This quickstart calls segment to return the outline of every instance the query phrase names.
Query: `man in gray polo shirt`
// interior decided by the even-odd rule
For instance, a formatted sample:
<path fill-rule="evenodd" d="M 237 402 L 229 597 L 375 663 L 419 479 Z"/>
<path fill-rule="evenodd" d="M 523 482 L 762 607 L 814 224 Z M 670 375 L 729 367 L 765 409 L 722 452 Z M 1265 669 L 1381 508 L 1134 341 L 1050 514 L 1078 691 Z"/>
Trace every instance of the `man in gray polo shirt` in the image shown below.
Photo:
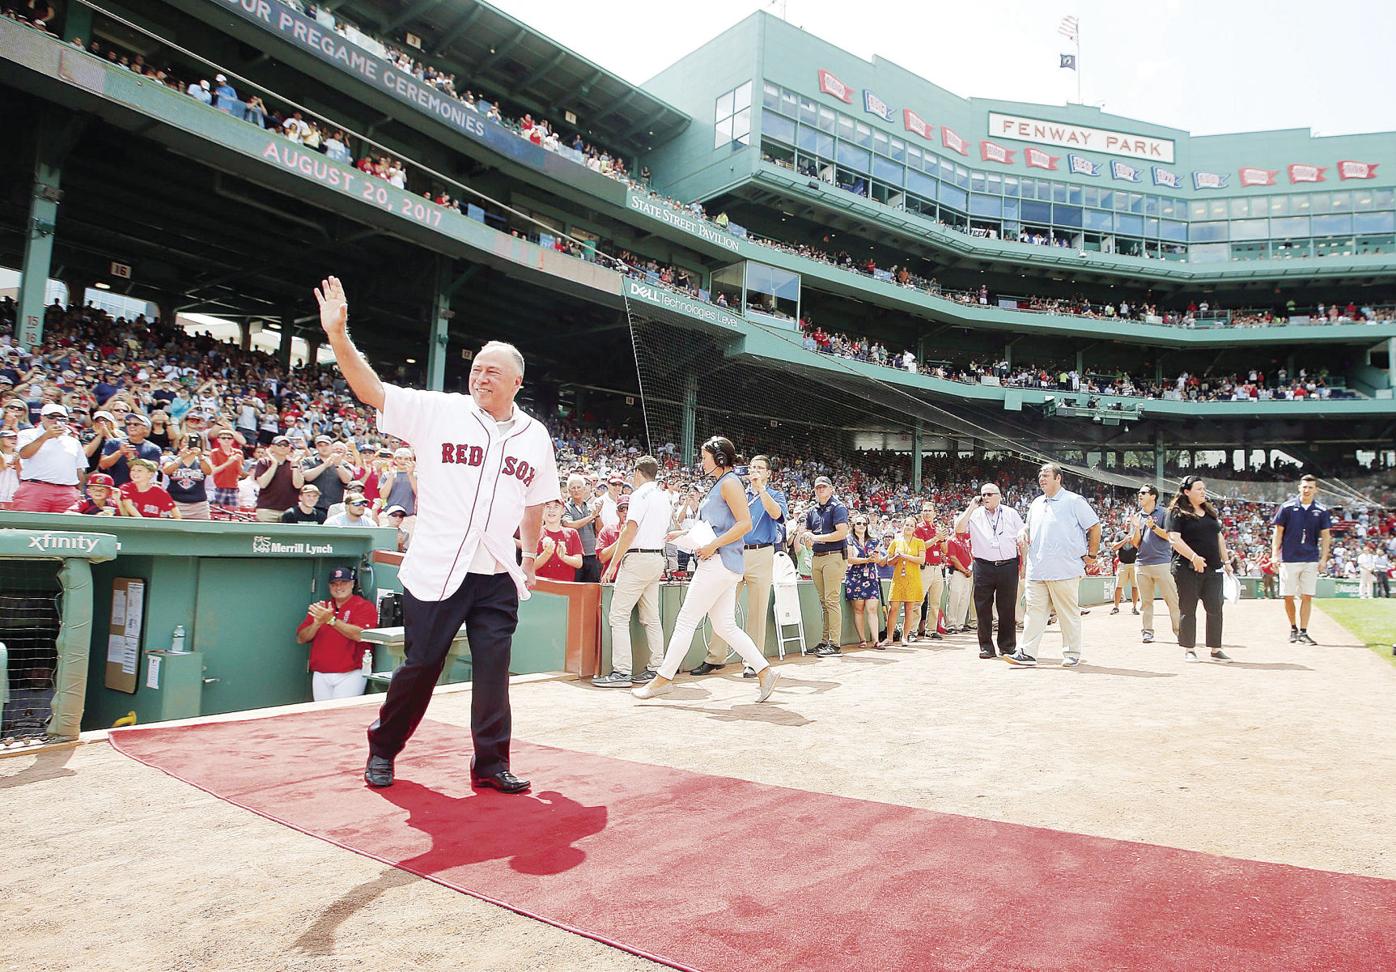
<path fill-rule="evenodd" d="M 1131 519 L 1131 541 L 1139 550 L 1136 566 L 1136 575 L 1142 606 L 1142 642 L 1149 643 L 1154 642 L 1153 615 L 1156 591 L 1165 601 L 1175 639 L 1179 628 L 1178 593 L 1171 571 L 1172 550 L 1165 527 L 1166 513 L 1158 507 L 1158 489 L 1152 485 L 1144 485 L 1138 490 L 1139 510 Z"/>
<path fill-rule="evenodd" d="M 583 563 L 577 574 L 577 582 L 594 583 L 600 581 L 601 571 L 599 559 L 596 554 L 597 524 L 600 514 L 600 501 L 591 499 L 591 491 L 585 478 L 575 473 L 568 477 L 567 484 L 568 499 L 564 503 L 562 526 L 578 531 L 582 546 Z"/>

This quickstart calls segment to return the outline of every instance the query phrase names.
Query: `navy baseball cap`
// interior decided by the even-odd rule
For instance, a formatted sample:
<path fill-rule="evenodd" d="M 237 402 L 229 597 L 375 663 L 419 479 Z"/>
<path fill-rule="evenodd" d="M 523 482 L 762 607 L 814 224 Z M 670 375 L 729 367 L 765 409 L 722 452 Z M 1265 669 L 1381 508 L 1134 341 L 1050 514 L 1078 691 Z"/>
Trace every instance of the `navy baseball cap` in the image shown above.
<path fill-rule="evenodd" d="M 333 568 L 329 576 L 329 582 L 332 583 L 342 581 L 352 581 L 356 579 L 356 574 L 353 568 L 349 567 L 342 566 Z"/>

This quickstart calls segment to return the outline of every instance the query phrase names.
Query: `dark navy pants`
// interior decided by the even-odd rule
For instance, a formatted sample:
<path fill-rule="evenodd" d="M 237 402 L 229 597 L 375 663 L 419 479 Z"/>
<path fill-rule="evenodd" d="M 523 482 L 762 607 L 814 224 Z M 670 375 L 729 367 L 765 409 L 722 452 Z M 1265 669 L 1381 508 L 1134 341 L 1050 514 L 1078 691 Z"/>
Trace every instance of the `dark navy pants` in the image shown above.
<path fill-rule="evenodd" d="M 514 581 L 507 572 L 494 575 L 468 574 L 457 591 L 443 601 L 423 601 L 404 590 L 405 662 L 394 674 L 377 720 L 367 729 L 371 754 L 392 759 L 402 750 L 425 714 L 452 641 L 464 624 L 472 659 L 472 692 L 471 725 L 475 773 L 488 776 L 508 768 L 511 724 L 508 684 L 512 637 L 518 621 L 518 596 Z"/>

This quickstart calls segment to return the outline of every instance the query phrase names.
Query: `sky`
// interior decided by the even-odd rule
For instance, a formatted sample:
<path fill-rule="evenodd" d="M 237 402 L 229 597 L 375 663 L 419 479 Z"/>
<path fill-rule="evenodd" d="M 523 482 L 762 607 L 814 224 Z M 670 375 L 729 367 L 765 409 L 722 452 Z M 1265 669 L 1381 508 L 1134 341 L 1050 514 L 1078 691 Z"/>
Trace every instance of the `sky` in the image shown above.
<path fill-rule="evenodd" d="M 1396 36 L 1396 1 L 1348 0 L 1333 5 L 1309 0 L 1135 0 L 969 0 L 953 4 L 939 0 L 874 0 L 857 4 L 842 0 L 710 0 L 637 5 L 628 0 L 493 0 L 496 6 L 634 84 L 642 82 L 756 10 L 764 9 L 865 59 L 877 54 L 959 95 L 1058 104 L 1076 100 L 1075 75 L 1058 67 L 1058 54 L 1074 52 L 1056 28 L 1064 15 L 1075 15 L 1081 23 L 1082 100 L 1109 113 L 1175 127 L 1198 135 L 1306 127 L 1321 135 L 1396 131 L 1396 79 L 1390 70 Z"/>

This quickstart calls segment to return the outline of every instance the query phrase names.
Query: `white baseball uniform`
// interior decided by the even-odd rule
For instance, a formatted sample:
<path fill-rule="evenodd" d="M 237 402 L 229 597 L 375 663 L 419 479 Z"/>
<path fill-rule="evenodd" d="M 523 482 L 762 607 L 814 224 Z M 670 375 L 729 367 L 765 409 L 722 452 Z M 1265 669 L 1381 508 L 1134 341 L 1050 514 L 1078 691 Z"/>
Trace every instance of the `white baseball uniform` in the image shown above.
<path fill-rule="evenodd" d="M 376 420 L 379 430 L 408 442 L 416 456 L 418 526 L 400 572 L 402 585 L 422 601 L 444 601 L 459 588 L 467 573 L 493 574 L 505 571 L 513 577 L 521 600 L 529 598 L 522 570 L 517 563 L 514 536 L 526 507 L 561 498 L 552 439 L 544 426 L 516 406 L 509 422 L 498 423 L 467 395 L 419 390 L 385 384 L 385 402 Z"/>

